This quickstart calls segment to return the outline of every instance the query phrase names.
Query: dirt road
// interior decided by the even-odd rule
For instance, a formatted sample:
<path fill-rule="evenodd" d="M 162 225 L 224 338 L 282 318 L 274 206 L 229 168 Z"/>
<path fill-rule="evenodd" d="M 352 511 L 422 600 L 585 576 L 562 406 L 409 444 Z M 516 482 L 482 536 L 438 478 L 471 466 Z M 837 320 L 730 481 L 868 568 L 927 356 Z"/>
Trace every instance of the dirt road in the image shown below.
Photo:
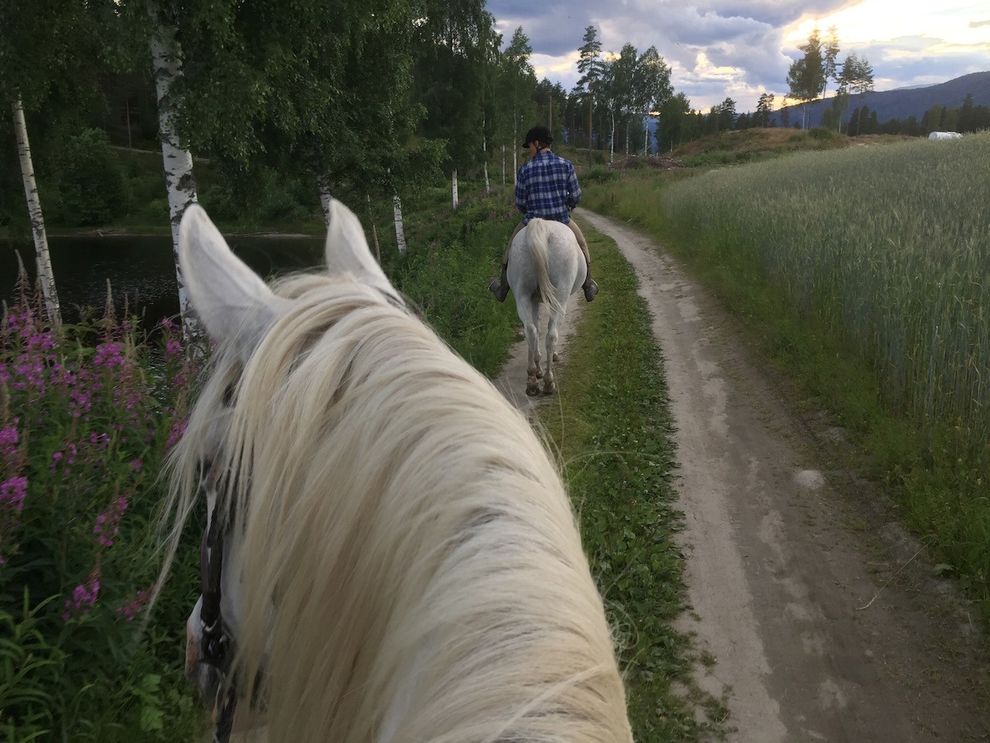
<path fill-rule="evenodd" d="M 821 416 L 798 416 L 792 411 L 785 388 L 744 348 L 734 322 L 651 241 L 613 221 L 581 209 L 580 218 L 615 240 L 640 277 L 641 291 L 654 317 L 653 332 L 663 356 L 677 431 L 679 491 L 687 527 L 683 536 L 691 612 L 681 623 L 716 660 L 710 668 L 699 668 L 699 683 L 713 694 L 727 697 L 734 741 L 957 741 L 990 739 L 986 657 L 981 655 L 983 641 L 951 584 L 933 578 L 924 555 L 877 500 L 873 487 L 829 463 L 829 440 L 842 441 L 842 433 Z"/>

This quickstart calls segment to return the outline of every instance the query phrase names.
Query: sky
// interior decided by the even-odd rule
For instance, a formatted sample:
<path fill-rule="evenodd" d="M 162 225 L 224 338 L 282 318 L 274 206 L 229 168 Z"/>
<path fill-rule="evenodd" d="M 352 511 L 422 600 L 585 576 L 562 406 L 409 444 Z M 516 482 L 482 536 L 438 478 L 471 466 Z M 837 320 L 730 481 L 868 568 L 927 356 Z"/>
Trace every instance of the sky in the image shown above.
<path fill-rule="evenodd" d="M 694 108 L 705 111 L 730 96 L 739 112 L 754 110 L 761 92 L 775 93 L 777 107 L 787 91 L 786 76 L 791 63 L 803 55 L 799 48 L 817 25 L 824 38 L 829 27 L 835 25 L 840 46 L 839 62 L 850 52 L 868 59 L 873 66 L 875 87 L 878 91 L 940 83 L 968 73 L 990 70 L 990 0 L 721 0 L 693 3 L 674 0 L 488 0 L 487 4 L 506 43 L 520 25 L 533 45 L 532 63 L 538 78 L 548 78 L 571 90 L 579 77 L 575 65 L 585 28 L 593 23 L 599 30 L 604 52 L 616 52 L 629 41 L 641 52 L 653 44 L 671 67 L 674 91 L 686 93 Z"/>

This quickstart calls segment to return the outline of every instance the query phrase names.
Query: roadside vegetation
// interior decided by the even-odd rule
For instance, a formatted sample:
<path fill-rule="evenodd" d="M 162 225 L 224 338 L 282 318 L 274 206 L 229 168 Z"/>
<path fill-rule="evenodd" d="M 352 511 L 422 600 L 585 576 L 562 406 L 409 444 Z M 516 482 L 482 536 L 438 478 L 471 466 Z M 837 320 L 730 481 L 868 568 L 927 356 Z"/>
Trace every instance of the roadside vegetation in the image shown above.
<path fill-rule="evenodd" d="M 690 673 L 697 662 L 688 637 L 675 631 L 671 622 L 685 611 L 684 559 L 674 538 L 683 518 L 675 508 L 676 493 L 671 482 L 676 453 L 672 441 L 672 421 L 660 355 L 653 342 L 648 308 L 637 293 L 637 278 L 609 238 L 586 229 L 595 258 L 596 272 L 609 286 L 608 301 L 591 303 L 584 309 L 570 351 L 560 372 L 560 396 L 541 409 L 540 422 L 551 444 L 558 453 L 569 490 L 581 519 L 582 538 L 620 646 L 634 737 L 643 742 L 707 740 L 724 734 L 724 703 L 697 689 Z"/>
<path fill-rule="evenodd" d="M 887 483 L 903 508 L 905 519 L 959 576 L 990 619 L 990 502 L 986 497 L 990 466 L 990 284 L 990 238 L 984 206 L 990 199 L 990 135 L 982 134 L 947 143 L 912 141 L 879 148 L 854 148 L 826 153 L 809 153 L 677 179 L 638 172 L 587 188 L 585 205 L 631 222 L 664 240 L 747 324 L 764 349 L 838 417 L 862 447 L 872 474 Z"/>
<path fill-rule="evenodd" d="M 188 363 L 173 324 L 166 319 L 149 339 L 136 332 L 137 322 L 108 316 L 64 327 L 61 337 L 48 327 L 40 299 L 23 286 L 15 290 L 0 324 L 0 637 L 0 737 L 6 740 L 141 741 L 193 740 L 206 729 L 201 705 L 183 676 L 184 626 L 199 589 L 197 535 L 191 527 L 185 547 L 144 633 L 140 630 L 150 587 L 157 575 L 155 512 L 165 493 L 158 476 L 164 456 L 181 434 L 190 397 L 196 389 L 198 368 Z M 407 205 L 408 253 L 397 253 L 390 212 L 362 214 L 371 244 L 377 232 L 386 273 L 450 345 L 487 374 L 496 372 L 515 336 L 513 306 L 492 301 L 484 286 L 515 223 L 504 194 L 490 197 L 470 194 L 478 184 L 467 185 L 468 196 L 460 209 L 452 211 L 445 188 L 423 189 Z"/>

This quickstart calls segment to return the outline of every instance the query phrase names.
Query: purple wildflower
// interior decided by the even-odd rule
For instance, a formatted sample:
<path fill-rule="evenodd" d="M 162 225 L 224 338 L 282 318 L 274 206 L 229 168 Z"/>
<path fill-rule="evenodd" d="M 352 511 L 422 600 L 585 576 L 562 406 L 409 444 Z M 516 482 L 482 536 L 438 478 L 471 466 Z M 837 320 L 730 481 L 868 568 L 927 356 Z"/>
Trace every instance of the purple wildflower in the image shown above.
<path fill-rule="evenodd" d="M 134 599 L 117 609 L 116 613 L 118 617 L 123 618 L 128 622 L 133 621 L 149 601 L 151 594 L 150 589 L 140 589 L 137 593 Z"/>
<path fill-rule="evenodd" d="M 112 341 L 107 341 L 97 346 L 93 362 L 97 366 L 103 366 L 109 369 L 125 365 L 125 360 L 122 353 L 123 349 L 123 344 Z"/>
<path fill-rule="evenodd" d="M 182 344 L 177 338 L 168 339 L 165 345 L 165 352 L 167 356 L 171 357 L 179 355 L 182 350 Z"/>
<path fill-rule="evenodd" d="M 28 479 L 23 476 L 17 476 L 8 479 L 0 483 L 0 504 L 7 504 L 14 510 L 18 512 L 22 511 L 27 492 Z"/>
<path fill-rule="evenodd" d="M 99 569 L 97 566 L 91 573 L 86 582 L 78 585 L 73 589 L 71 598 L 67 598 L 64 604 L 63 619 L 68 620 L 75 614 L 85 614 L 94 606 L 99 596 L 101 586 Z"/>
<path fill-rule="evenodd" d="M 95 522 L 93 532 L 99 544 L 106 548 L 112 547 L 119 530 L 119 523 L 128 506 L 127 498 L 122 496 L 116 499 L 107 510 L 98 515 Z"/>
<path fill-rule="evenodd" d="M 166 450 L 171 450 L 178 442 L 182 437 L 185 432 L 188 421 L 184 419 L 182 420 L 178 420 L 173 423 L 166 441 Z"/>
<path fill-rule="evenodd" d="M 19 441 L 18 420 L 14 419 L 13 423 L 6 427 L 0 429 L 0 456 L 9 459 L 16 452 Z"/>

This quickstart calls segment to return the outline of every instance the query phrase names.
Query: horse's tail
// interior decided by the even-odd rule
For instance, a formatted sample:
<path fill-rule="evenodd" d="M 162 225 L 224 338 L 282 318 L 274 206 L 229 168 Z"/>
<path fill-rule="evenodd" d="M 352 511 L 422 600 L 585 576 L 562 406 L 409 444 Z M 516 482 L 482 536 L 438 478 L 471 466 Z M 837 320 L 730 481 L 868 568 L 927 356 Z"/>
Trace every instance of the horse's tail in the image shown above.
<path fill-rule="evenodd" d="M 527 223 L 527 241 L 535 263 L 539 287 L 543 302 L 554 312 L 560 312 L 562 308 L 556 289 L 549 275 L 549 254 L 548 250 L 549 234 L 548 224 L 544 219 L 534 218 Z"/>

